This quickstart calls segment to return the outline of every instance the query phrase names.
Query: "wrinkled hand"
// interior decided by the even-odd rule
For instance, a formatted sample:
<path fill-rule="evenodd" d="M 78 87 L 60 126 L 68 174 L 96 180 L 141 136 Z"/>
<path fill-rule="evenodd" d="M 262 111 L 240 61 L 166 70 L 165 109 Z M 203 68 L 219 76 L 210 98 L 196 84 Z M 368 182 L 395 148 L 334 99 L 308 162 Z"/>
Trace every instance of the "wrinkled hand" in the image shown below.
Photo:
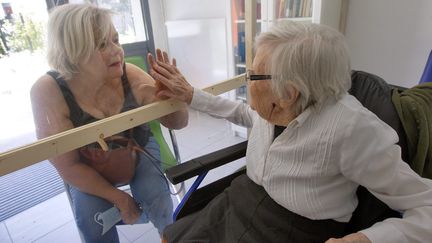
<path fill-rule="evenodd" d="M 362 233 L 354 233 L 338 239 L 332 238 L 331 238 L 324 243 L 371 243 L 371 241 Z"/>
<path fill-rule="evenodd" d="M 141 214 L 141 212 L 138 207 L 135 201 L 130 195 L 125 192 L 124 191 L 120 199 L 115 202 L 115 206 L 119 209 L 120 213 L 122 219 L 125 224 L 132 224 L 136 222 L 139 218 Z"/>
<path fill-rule="evenodd" d="M 156 81 L 156 88 L 157 86 L 156 96 L 160 98 L 173 98 L 186 103 L 189 104 L 191 103 L 193 94 L 193 88 L 187 81 L 182 74 L 177 68 L 175 59 L 172 60 L 172 64 L 170 64 L 168 56 L 166 52 L 162 52 L 159 48 L 156 52 L 157 60 L 154 59 L 153 55 L 149 53 L 147 57 L 148 62 L 151 67 L 150 74 Z"/>

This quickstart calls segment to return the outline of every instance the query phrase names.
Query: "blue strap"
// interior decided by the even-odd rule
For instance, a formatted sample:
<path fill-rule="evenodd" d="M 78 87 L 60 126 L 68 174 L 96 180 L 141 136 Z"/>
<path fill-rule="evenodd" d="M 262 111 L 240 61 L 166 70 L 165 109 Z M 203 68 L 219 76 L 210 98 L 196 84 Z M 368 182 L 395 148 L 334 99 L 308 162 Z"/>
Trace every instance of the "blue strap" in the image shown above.
<path fill-rule="evenodd" d="M 184 197 L 179 204 L 175 210 L 173 214 L 173 221 L 175 221 L 177 217 L 177 216 L 184 205 L 193 192 L 196 190 L 201 183 L 205 177 L 207 175 L 208 171 L 201 173 L 197 178 L 189 189 Z"/>

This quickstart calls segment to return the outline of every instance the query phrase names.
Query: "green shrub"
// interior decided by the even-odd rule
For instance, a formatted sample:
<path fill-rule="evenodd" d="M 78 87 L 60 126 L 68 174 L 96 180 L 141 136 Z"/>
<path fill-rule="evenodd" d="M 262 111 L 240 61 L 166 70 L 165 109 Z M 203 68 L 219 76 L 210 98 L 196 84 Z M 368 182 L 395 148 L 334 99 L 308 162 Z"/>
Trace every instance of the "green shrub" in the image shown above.
<path fill-rule="evenodd" d="M 24 50 L 28 50 L 31 52 L 43 48 L 44 43 L 43 36 L 43 29 L 42 24 L 35 22 L 29 18 L 25 18 L 24 23 L 18 20 L 14 23 L 16 24 L 10 26 L 11 30 L 11 34 L 8 38 L 8 45 L 11 49 L 11 50 L 15 52 L 19 52 Z"/>
<path fill-rule="evenodd" d="M 0 41 L 0 58 L 4 56 L 6 53 L 5 49 L 3 45 L 3 43 L 4 42 Z"/>

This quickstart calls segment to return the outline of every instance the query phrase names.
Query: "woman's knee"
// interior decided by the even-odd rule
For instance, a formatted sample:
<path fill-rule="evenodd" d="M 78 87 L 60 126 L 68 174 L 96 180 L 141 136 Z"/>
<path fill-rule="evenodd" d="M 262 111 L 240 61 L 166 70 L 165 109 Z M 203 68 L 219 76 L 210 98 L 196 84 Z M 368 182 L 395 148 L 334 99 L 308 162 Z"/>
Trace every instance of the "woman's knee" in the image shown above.
<path fill-rule="evenodd" d="M 102 222 L 98 222 L 95 216 L 96 215 L 105 211 L 113 206 L 111 203 L 103 199 L 80 191 L 75 188 L 71 189 L 71 197 L 73 205 L 72 204 L 75 220 L 78 228 L 83 236 L 86 240 L 86 242 L 118 242 L 118 237 L 116 228 L 112 227 L 109 231 L 102 235 Z"/>

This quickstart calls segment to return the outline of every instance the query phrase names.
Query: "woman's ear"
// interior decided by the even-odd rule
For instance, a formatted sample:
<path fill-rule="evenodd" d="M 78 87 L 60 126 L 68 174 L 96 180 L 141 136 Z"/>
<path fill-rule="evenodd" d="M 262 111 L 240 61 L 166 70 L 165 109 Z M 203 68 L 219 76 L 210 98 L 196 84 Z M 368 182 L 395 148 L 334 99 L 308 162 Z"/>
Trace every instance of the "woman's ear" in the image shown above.
<path fill-rule="evenodd" d="M 279 99 L 279 104 L 281 108 L 286 109 L 284 108 L 289 108 L 291 107 L 296 103 L 299 96 L 299 91 L 293 86 L 291 85 L 290 84 L 286 90 L 286 97 L 282 98 Z"/>

